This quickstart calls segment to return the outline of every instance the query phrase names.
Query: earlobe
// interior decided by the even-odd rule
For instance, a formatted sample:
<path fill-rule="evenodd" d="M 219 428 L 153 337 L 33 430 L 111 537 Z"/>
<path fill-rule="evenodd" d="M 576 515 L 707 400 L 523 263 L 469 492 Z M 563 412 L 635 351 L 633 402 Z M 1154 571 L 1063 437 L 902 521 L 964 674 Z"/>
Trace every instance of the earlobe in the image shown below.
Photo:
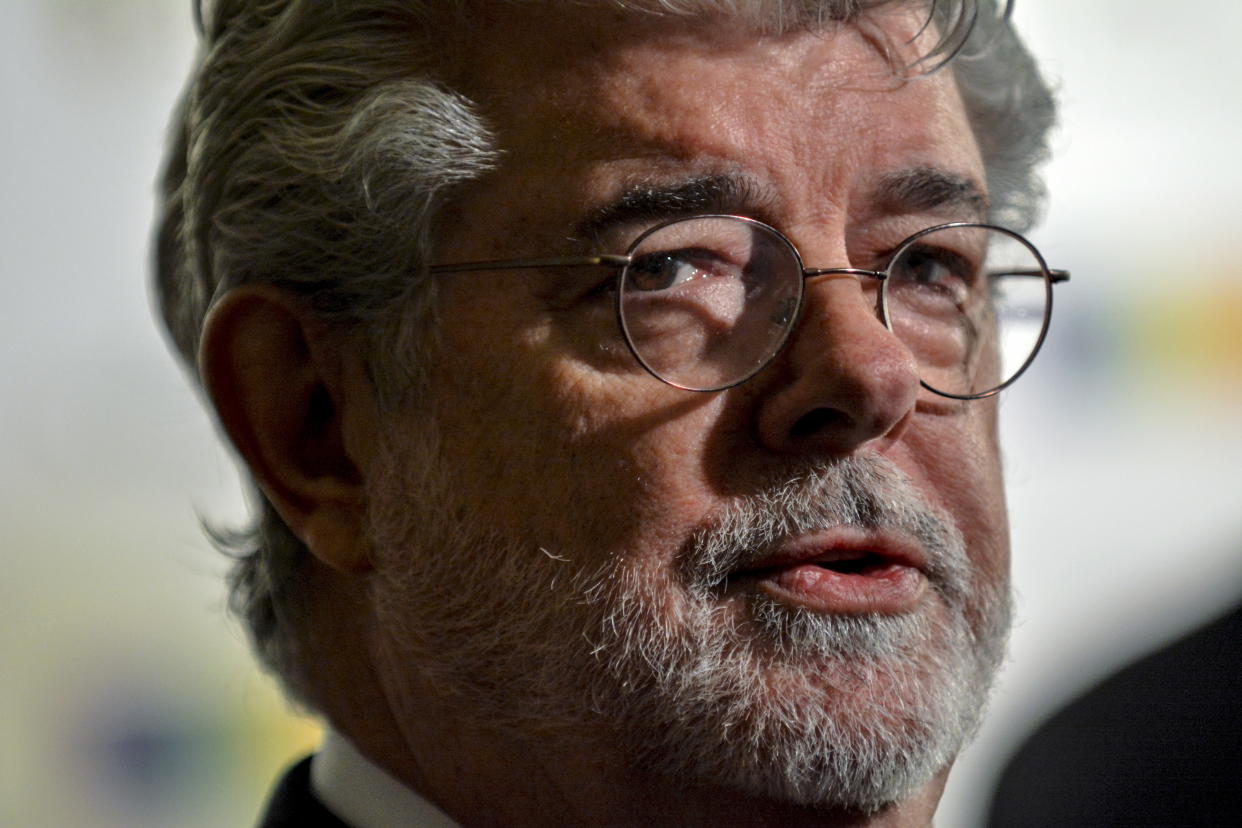
<path fill-rule="evenodd" d="M 199 359 L 204 384 L 226 433 L 248 466 L 260 488 L 290 528 L 320 560 L 338 570 L 355 573 L 370 568 L 365 527 L 365 490 L 360 459 L 350 454 L 346 433 L 350 416 L 371 409 L 370 389 L 344 363 L 356 357 L 298 298 L 271 286 L 248 285 L 232 290 L 214 306 L 205 321 Z"/>

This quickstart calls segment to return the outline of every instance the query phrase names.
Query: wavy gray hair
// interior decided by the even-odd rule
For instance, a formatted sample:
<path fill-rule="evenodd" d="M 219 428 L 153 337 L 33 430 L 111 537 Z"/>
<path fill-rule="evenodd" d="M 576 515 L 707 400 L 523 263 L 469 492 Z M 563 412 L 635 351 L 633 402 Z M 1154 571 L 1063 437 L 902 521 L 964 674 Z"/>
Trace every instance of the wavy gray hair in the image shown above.
<path fill-rule="evenodd" d="M 202 37 L 199 57 L 172 125 L 172 138 L 164 172 L 156 248 L 156 290 L 163 319 L 185 362 L 194 367 L 204 318 L 213 300 L 242 283 L 272 283 L 303 295 L 327 319 L 361 330 L 367 338 L 370 370 L 382 402 L 391 405 L 406 397 L 420 379 L 420 352 L 434 299 L 435 283 L 425 278 L 438 210 L 459 184 L 478 177 L 499 162 L 491 137 L 471 102 L 441 81 L 449 59 L 438 46 L 448 28 L 468 23 L 471 0 L 209 0 L 195 5 Z M 1029 54 L 992 0 L 599 0 L 646 15 L 732 14 L 770 31 L 820 27 L 856 18 L 872 7 L 904 2 L 924 6 L 939 40 L 913 69 L 930 73 L 949 63 L 955 74 L 985 160 L 994 221 L 1024 230 L 1035 221 L 1044 194 L 1035 169 L 1047 154 L 1047 133 L 1054 119 L 1054 101 Z M 258 493 L 258 517 L 252 530 L 214 535 L 235 560 L 230 576 L 230 608 L 244 622 L 260 662 L 279 677 L 292 697 L 318 707 L 313 685 L 302 670 L 314 633 L 306 628 L 305 548 Z"/>

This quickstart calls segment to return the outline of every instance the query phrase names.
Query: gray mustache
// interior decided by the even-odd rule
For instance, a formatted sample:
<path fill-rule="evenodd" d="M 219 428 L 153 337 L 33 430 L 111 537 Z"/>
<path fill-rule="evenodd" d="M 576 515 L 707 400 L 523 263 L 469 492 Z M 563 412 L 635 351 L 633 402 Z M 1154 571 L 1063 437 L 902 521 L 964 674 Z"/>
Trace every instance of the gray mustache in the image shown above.
<path fill-rule="evenodd" d="M 761 487 L 757 493 L 737 498 L 693 533 L 678 553 L 678 570 L 691 594 L 703 597 L 720 588 L 729 574 L 764 559 L 779 544 L 795 536 L 831 528 L 849 526 L 908 535 L 921 545 L 927 559 L 927 574 L 933 585 L 956 603 L 967 592 L 969 569 L 963 538 L 949 518 L 931 507 L 906 475 L 890 462 L 877 457 L 855 456 L 799 470 Z"/>

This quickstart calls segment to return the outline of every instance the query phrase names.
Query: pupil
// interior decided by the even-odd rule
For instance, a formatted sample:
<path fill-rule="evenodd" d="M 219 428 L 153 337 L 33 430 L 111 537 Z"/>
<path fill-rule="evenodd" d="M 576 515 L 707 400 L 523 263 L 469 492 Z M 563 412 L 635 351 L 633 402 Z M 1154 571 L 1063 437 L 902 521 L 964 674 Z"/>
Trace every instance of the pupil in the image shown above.
<path fill-rule="evenodd" d="M 650 291 L 666 289 L 674 284 L 680 269 L 684 263 L 680 257 L 672 253 L 659 253 L 643 256 L 630 267 L 634 285 L 637 289 Z"/>

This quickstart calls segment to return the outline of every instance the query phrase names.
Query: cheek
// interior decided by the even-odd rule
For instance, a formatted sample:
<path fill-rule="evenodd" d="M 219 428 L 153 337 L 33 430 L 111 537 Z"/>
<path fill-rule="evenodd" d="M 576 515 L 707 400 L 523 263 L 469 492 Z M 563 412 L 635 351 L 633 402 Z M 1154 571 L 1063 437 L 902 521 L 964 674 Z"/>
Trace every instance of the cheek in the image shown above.
<path fill-rule="evenodd" d="M 599 371 L 556 340 L 552 326 L 502 327 L 503 302 L 492 302 L 492 325 L 482 323 L 487 313 L 446 326 L 442 340 L 451 365 L 439 376 L 434 404 L 443 433 L 441 450 L 458 471 L 455 477 L 474 495 L 466 501 L 480 504 L 478 519 L 508 535 L 565 555 L 581 550 L 596 558 L 638 547 L 661 549 L 679 541 L 677 530 L 705 510 L 702 481 L 702 454 L 715 404 L 709 395 L 686 394 L 638 372 L 623 376 Z"/>
<path fill-rule="evenodd" d="M 908 432 L 907 448 L 915 458 L 914 465 L 925 478 L 925 489 L 938 506 L 954 518 L 965 540 L 974 570 L 980 580 L 994 586 L 1007 582 L 1009 562 L 1009 529 L 995 424 L 995 401 L 980 400 L 967 403 L 953 413 L 925 417 Z"/>
<path fill-rule="evenodd" d="M 713 424 L 722 402 L 713 395 L 693 394 L 672 388 L 644 374 L 622 380 L 597 374 L 572 361 L 554 365 L 547 388 L 548 418 L 560 430 L 555 471 L 574 509 L 572 526 L 577 544 L 605 542 L 617 549 L 676 549 L 684 539 L 684 530 L 711 508 L 704 461 Z M 594 526 L 579 523 L 589 514 Z"/>

